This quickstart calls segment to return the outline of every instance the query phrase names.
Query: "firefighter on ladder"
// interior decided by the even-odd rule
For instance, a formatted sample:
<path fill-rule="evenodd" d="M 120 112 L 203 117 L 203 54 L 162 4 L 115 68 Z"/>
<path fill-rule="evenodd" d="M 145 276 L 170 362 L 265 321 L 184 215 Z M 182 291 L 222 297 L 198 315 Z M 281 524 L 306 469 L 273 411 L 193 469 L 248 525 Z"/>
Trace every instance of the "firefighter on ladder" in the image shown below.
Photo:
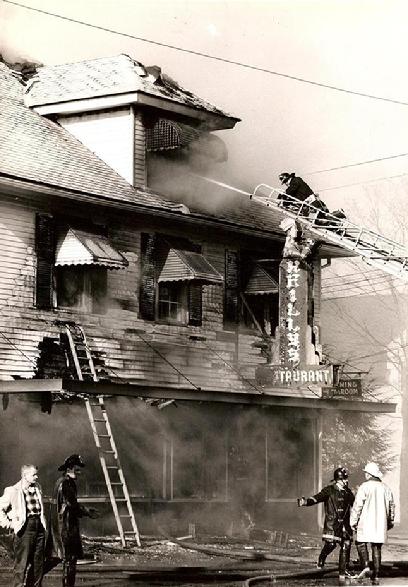
<path fill-rule="evenodd" d="M 286 188 L 284 193 L 279 194 L 278 199 L 279 205 L 290 210 L 296 210 L 300 208 L 302 202 L 314 194 L 313 190 L 310 187 L 302 178 L 297 176 L 293 173 L 284 172 L 279 175 L 279 179 Z M 308 207 L 304 206 L 304 215 L 307 215 L 308 211 Z"/>
<path fill-rule="evenodd" d="M 331 483 L 314 496 L 306 498 L 302 496 L 298 501 L 298 506 L 312 506 L 320 503 L 324 503 L 325 515 L 324 526 L 322 538 L 323 542 L 323 546 L 318 558 L 317 567 L 323 568 L 327 557 L 336 547 L 338 543 L 340 547 L 339 560 L 339 580 L 340 584 L 344 584 L 346 575 L 348 571 L 352 538 L 352 530 L 350 526 L 350 511 L 354 501 L 354 495 L 348 486 L 348 471 L 343 467 L 339 467 L 334 470 L 333 479 Z"/>

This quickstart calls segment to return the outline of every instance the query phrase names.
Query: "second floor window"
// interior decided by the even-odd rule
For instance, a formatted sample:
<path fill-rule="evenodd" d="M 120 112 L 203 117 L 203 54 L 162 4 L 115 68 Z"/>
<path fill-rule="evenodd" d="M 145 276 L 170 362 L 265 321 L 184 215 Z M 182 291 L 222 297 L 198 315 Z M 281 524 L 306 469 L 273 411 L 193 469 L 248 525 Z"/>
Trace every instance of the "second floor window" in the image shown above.
<path fill-rule="evenodd" d="M 222 285 L 222 277 L 200 252 L 200 247 L 181 237 L 175 237 L 153 233 L 142 233 L 141 238 L 142 259 L 139 303 L 141 317 L 147 320 L 155 320 L 173 324 L 179 324 L 199 326 L 202 322 L 202 286 L 208 284 Z"/>
<path fill-rule="evenodd" d="M 168 284 L 160 283 L 158 289 L 158 319 L 161 320 L 174 323 L 186 323 L 188 316 L 188 289 L 186 284 L 177 282 Z"/>
<path fill-rule="evenodd" d="M 279 307 L 278 262 L 274 260 L 268 260 L 260 253 L 252 252 L 227 250 L 225 254 L 225 279 L 224 302 L 224 325 L 226 329 L 240 328 L 263 332 L 268 335 L 274 336 L 278 323 Z"/>
<path fill-rule="evenodd" d="M 68 308 L 82 312 L 99 313 L 103 313 L 105 309 L 107 289 L 107 271 L 105 267 L 73 266 L 56 267 L 56 285 L 57 307 Z"/>
<path fill-rule="evenodd" d="M 48 214 L 38 213 L 36 217 L 36 248 L 37 262 L 36 285 L 36 306 L 41 309 L 62 308 L 80 312 L 101 313 L 105 311 L 107 303 L 107 293 L 108 270 L 124 268 L 128 265 L 126 258 L 114 248 L 102 228 L 90 225 L 85 226 L 78 226 L 78 221 L 69 224 Z"/>

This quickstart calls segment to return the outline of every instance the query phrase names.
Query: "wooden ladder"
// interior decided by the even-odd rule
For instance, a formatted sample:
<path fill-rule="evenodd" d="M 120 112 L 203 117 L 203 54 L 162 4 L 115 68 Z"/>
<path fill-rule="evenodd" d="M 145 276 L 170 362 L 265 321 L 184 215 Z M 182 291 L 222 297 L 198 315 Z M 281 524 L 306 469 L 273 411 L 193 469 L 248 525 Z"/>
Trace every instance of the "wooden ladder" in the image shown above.
<path fill-rule="evenodd" d="M 95 397 L 85 397 L 84 401 L 91 426 L 113 511 L 122 545 L 126 546 L 126 539 L 133 539 L 139 547 L 141 546 L 140 537 L 133 510 L 130 497 L 114 439 L 103 396 L 99 395 Z M 63 323 L 76 373 L 79 380 L 98 381 L 92 356 L 82 327 L 72 322 Z M 130 527 L 125 531 L 124 526 Z"/>
<path fill-rule="evenodd" d="M 320 237 L 327 241 L 339 246 L 361 257 L 367 264 L 381 269 L 391 275 L 408 281 L 408 249 L 402 245 L 369 229 L 357 225 L 345 219 L 340 220 L 330 213 L 323 212 L 324 223 L 320 224 L 318 218 L 319 210 L 311 205 L 266 184 L 259 184 L 251 195 L 252 199 L 266 206 L 277 210 L 294 219 L 309 232 L 311 237 L 316 239 Z M 277 197 L 283 193 L 285 197 L 285 205 Z"/>

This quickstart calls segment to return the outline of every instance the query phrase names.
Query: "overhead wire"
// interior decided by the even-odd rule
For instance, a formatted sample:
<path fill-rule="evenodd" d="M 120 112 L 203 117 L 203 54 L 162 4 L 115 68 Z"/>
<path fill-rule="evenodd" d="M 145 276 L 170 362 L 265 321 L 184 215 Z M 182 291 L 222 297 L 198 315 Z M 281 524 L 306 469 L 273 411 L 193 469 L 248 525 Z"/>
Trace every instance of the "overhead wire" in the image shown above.
<path fill-rule="evenodd" d="M 332 276 L 324 277 L 325 280 L 335 279 L 340 278 L 352 276 L 354 276 L 356 275 L 355 271 L 350 273 L 340 274 L 336 273 Z M 372 273 L 377 272 L 381 272 L 381 270 L 379 269 L 373 269 Z"/>
<path fill-rule="evenodd" d="M 342 296 L 328 297 L 323 297 L 324 301 L 330 301 L 338 299 L 341 299 L 345 297 L 358 297 L 367 296 L 367 292 L 358 293 L 352 294 L 350 294 L 347 296 L 347 292 L 344 293 L 346 294 Z M 382 288 L 384 289 L 377 290 L 372 294 L 377 294 L 382 293 L 386 291 L 389 291 L 389 288 Z"/>
<path fill-rule="evenodd" d="M 394 179 L 404 177 L 408 175 L 408 173 L 404 173 L 400 174 L 391 176 L 385 176 L 378 178 L 373 179 L 364 181 L 363 182 L 359 182 L 326 188 L 324 188 L 317 190 L 319 193 L 333 190 L 345 188 L 350 187 L 354 187 L 371 183 L 373 183 L 390 179 Z"/>
<path fill-rule="evenodd" d="M 182 377 L 191 385 L 198 391 L 201 391 L 201 387 L 198 386 L 192 381 L 183 373 L 170 361 L 157 349 L 138 333 L 135 334 L 150 348 L 159 356 L 161 357 L 163 361 L 167 363 L 170 366 Z"/>
<path fill-rule="evenodd" d="M 260 72 L 327 89 L 338 92 L 399 105 L 408 106 L 407 101 L 375 95 L 320 82 L 301 77 L 280 72 L 231 59 L 221 57 L 207 53 L 178 46 L 134 35 L 106 27 L 59 14 L 30 6 L 11 0 L 2 0 L 2 2 L 35 12 L 94 29 L 128 38 L 142 42 L 201 57 Z"/>
<path fill-rule="evenodd" d="M 386 156 L 369 160 L 339 166 L 311 172 L 306 173 L 303 175 L 314 175 L 343 169 L 365 165 L 392 159 L 404 157 L 408 156 L 408 153 L 403 153 L 401 154 Z"/>
<path fill-rule="evenodd" d="M 385 278 L 386 279 L 379 279 L 375 281 L 367 281 L 345 282 L 337 284 L 330 284 L 326 286 L 322 285 L 322 293 L 326 294 L 329 293 L 337 293 L 350 291 L 354 291 L 358 289 L 365 293 L 375 293 L 378 291 L 384 291 L 384 289 L 397 288 L 404 287 L 404 284 L 396 282 L 397 278 L 394 278 L 394 281 L 391 281 Z"/>
<path fill-rule="evenodd" d="M 37 366 L 35 361 L 34 361 L 16 345 L 1 331 L 0 330 L 0 334 L 10 345 L 11 346 L 23 356 L 36 368 Z"/>
<path fill-rule="evenodd" d="M 241 379 L 242 380 L 249 385 L 259 393 L 263 394 L 263 390 L 260 389 L 250 381 L 250 380 L 246 378 L 240 373 L 238 369 L 237 369 L 227 361 L 216 351 L 209 346 L 204 342 L 204 346 L 220 359 L 235 372 L 236 372 Z"/>
<path fill-rule="evenodd" d="M 395 276 L 379 275 L 374 276 L 370 277 L 366 277 L 355 275 L 356 279 L 343 279 L 340 275 L 336 283 L 331 282 L 327 284 L 323 283 L 321 287 L 333 287 L 333 285 L 341 284 L 342 285 L 352 285 L 361 283 L 370 284 L 375 284 L 379 282 L 385 281 L 389 281 L 397 279 Z"/>

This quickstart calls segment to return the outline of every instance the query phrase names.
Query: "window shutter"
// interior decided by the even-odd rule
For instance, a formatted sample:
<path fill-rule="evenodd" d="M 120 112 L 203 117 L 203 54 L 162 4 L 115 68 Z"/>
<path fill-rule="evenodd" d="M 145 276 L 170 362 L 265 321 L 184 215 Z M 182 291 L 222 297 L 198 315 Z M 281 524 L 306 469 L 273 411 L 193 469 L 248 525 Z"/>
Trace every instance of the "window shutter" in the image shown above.
<path fill-rule="evenodd" d="M 225 286 L 224 309 L 224 323 L 238 323 L 239 311 L 239 257 L 237 252 L 233 251 L 226 251 L 225 256 Z"/>
<path fill-rule="evenodd" d="M 202 285 L 198 283 L 190 283 L 188 294 L 189 318 L 189 324 L 195 326 L 202 326 Z"/>
<path fill-rule="evenodd" d="M 139 304 L 140 316 L 147 320 L 155 320 L 155 315 L 156 281 L 157 281 L 156 270 L 156 243 L 157 239 L 155 234 L 142 233 L 141 237 L 142 269 L 140 291 Z"/>
<path fill-rule="evenodd" d="M 43 309 L 49 309 L 53 307 L 53 280 L 55 256 L 55 227 L 54 218 L 49 214 L 36 213 L 35 242 L 37 260 L 36 283 L 36 307 Z"/>

